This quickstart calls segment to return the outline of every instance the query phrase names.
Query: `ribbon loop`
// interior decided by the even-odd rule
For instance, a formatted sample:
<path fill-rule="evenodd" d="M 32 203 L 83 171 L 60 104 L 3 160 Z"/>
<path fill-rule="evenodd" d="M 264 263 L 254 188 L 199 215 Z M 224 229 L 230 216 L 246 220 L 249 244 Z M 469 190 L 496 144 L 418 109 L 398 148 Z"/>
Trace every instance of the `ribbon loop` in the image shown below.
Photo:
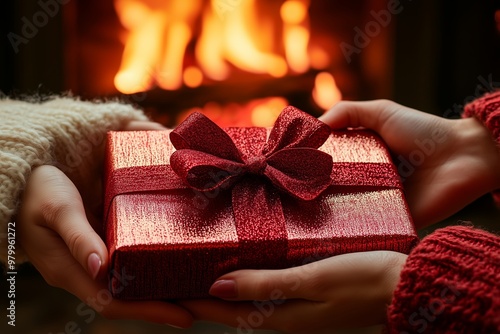
<path fill-rule="evenodd" d="M 170 141 L 177 150 L 190 149 L 207 153 L 224 159 L 231 160 L 242 163 L 243 161 L 240 153 L 232 140 L 227 133 L 212 121 L 201 113 L 195 112 L 175 128 L 170 134 Z"/>
<path fill-rule="evenodd" d="M 292 148 L 305 147 L 317 149 L 327 140 L 331 132 L 330 127 L 316 118 L 299 110 L 292 106 L 287 106 L 281 113 L 277 119 L 272 129 L 268 140 L 263 149 L 263 153 L 267 156 L 284 148 Z"/>
<path fill-rule="evenodd" d="M 264 175 L 279 189 L 297 198 L 305 200 L 312 200 L 321 194 L 331 183 L 330 177 L 333 164 L 331 156 L 317 149 L 326 141 L 331 131 L 327 125 L 313 117 L 293 107 L 289 106 L 283 110 L 277 120 L 261 153 L 243 159 L 243 155 L 226 132 L 199 112 L 191 115 L 170 134 L 170 139 L 177 151 L 173 153 L 170 159 L 172 169 L 188 186 L 201 191 L 207 191 L 236 182 L 238 175 L 248 174 Z M 211 174 L 216 173 L 225 174 L 224 178 L 215 183 L 210 182 Z"/>

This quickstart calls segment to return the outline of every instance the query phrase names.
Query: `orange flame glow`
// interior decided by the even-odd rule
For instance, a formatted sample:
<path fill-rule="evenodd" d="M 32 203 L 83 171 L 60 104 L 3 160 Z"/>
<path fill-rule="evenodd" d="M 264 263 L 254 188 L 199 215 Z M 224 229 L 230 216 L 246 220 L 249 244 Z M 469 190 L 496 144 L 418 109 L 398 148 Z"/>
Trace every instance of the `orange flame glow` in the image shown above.
<path fill-rule="evenodd" d="M 156 86 L 169 90 L 176 90 L 184 86 L 193 88 L 215 81 L 223 81 L 240 74 L 235 70 L 275 77 L 305 73 L 311 68 L 323 70 L 329 65 L 330 57 L 319 45 L 310 45 L 309 8 L 311 0 L 282 0 L 277 5 L 273 2 L 253 0 L 113 0 L 120 22 L 127 31 L 124 40 L 124 50 L 120 67 L 115 77 L 115 87 L 122 93 L 130 94 L 149 90 Z M 317 76 L 313 96 L 317 104 L 323 108 L 341 98 L 332 75 L 324 71 Z M 274 116 L 276 106 L 285 106 L 288 102 L 282 98 L 269 98 L 254 104 L 247 104 L 256 110 L 249 112 L 252 124 L 267 125 Z M 268 9 L 264 14 L 262 8 Z"/>
<path fill-rule="evenodd" d="M 297 0 L 290 0 L 284 2 L 281 7 L 280 12 L 283 23 L 284 42 L 286 57 L 290 68 L 296 72 L 301 73 L 306 72 L 309 67 L 308 45 L 309 41 L 309 30 L 307 25 L 308 21 L 307 11 L 308 5 L 306 2 Z"/>
<path fill-rule="evenodd" d="M 271 127 L 282 110 L 288 105 L 288 101 L 282 97 L 267 97 L 269 98 L 255 99 L 243 105 L 232 103 L 224 105 L 214 102 L 210 102 L 206 104 L 201 108 L 192 108 L 182 112 L 176 123 L 182 122 L 187 116 L 196 111 L 201 112 L 222 127 L 239 126 L 248 126 Z"/>
<path fill-rule="evenodd" d="M 330 73 L 326 72 L 320 72 L 316 77 L 315 82 L 315 86 L 313 90 L 313 96 L 314 100 L 319 107 L 326 110 L 342 99 L 341 93 L 336 84 L 334 77 Z"/>

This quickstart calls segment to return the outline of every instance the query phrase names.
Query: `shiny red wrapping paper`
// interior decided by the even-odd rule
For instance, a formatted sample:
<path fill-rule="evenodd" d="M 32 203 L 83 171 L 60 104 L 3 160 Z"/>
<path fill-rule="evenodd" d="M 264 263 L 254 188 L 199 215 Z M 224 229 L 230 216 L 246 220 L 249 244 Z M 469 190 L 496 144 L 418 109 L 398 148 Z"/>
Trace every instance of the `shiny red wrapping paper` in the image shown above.
<path fill-rule="evenodd" d="M 227 128 L 224 133 L 209 121 L 198 115 L 172 131 L 112 132 L 108 133 L 106 179 L 106 241 L 110 256 L 110 290 L 115 298 L 134 300 L 197 298 L 208 297 L 209 286 L 221 275 L 239 269 L 285 268 L 343 253 L 376 250 L 390 250 L 408 253 L 418 240 L 416 235 L 396 170 L 381 139 L 369 131 L 353 130 L 329 132 L 322 123 L 292 107 L 287 107 L 273 129 L 259 128 Z"/>

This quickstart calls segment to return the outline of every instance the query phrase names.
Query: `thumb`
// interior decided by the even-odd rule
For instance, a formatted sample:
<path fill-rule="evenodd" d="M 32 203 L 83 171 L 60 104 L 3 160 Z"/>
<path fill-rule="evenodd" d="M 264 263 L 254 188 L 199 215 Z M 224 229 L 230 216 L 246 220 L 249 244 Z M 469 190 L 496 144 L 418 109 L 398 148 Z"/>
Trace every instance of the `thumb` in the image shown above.
<path fill-rule="evenodd" d="M 267 300 L 290 299 L 302 298 L 307 299 L 311 297 L 308 292 L 310 289 L 308 275 L 316 269 L 311 263 L 303 266 L 279 270 L 240 270 L 221 276 L 211 287 L 209 292 L 212 296 L 228 300 L 255 300 L 262 301 Z"/>
<path fill-rule="evenodd" d="M 361 127 L 371 129 L 378 133 L 382 133 L 382 127 L 390 116 L 395 112 L 397 104 L 388 100 L 375 100 L 371 101 L 364 101 L 360 102 L 342 101 L 335 105 L 321 116 L 318 118 L 334 129 L 340 129 L 350 127 L 354 128 Z"/>
<path fill-rule="evenodd" d="M 63 240 L 72 255 L 94 280 L 107 264 L 108 253 L 105 244 L 91 226 L 86 216 L 81 197 L 76 187 L 67 176 L 58 169 L 52 166 L 40 166 L 33 171 L 26 190 L 25 200 L 32 201 L 31 210 L 42 224 L 56 232 Z"/>

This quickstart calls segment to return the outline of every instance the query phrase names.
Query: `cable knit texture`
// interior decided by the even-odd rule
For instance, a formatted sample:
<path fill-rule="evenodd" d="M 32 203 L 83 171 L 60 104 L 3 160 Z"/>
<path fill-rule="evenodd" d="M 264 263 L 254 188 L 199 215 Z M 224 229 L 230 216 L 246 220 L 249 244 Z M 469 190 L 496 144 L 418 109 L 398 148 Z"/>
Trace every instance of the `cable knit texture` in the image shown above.
<path fill-rule="evenodd" d="M 401 274 L 401 278 L 388 311 L 388 327 L 390 333 L 500 333 L 500 237 L 471 227 L 455 226 L 438 230 L 424 239 L 410 254 Z"/>
<path fill-rule="evenodd" d="M 500 150 L 500 90 L 489 93 L 473 101 L 465 106 L 462 117 L 475 117 L 485 125 L 489 129 L 497 143 Z M 492 193 L 496 203 L 500 206 L 500 189 Z"/>
<path fill-rule="evenodd" d="M 115 102 L 98 103 L 86 102 L 71 98 L 55 98 L 45 102 L 36 103 L 7 99 L 0 99 L 0 245 L 0 261 L 5 263 L 7 256 L 7 224 L 15 213 L 19 198 L 33 167 L 48 164 L 55 165 L 65 172 L 76 174 L 85 172 L 86 163 L 92 158 L 92 152 L 95 147 L 102 145 L 105 139 L 105 133 L 109 130 L 118 130 L 132 120 L 148 120 L 141 111 L 135 109 L 131 106 Z M 16 246 L 16 263 L 25 261 L 22 251 Z"/>
<path fill-rule="evenodd" d="M 465 106 L 464 110 L 463 117 L 475 117 L 478 119 L 492 132 L 493 136 L 500 146 L 500 91 L 496 91 L 487 94 L 473 101 Z"/>

